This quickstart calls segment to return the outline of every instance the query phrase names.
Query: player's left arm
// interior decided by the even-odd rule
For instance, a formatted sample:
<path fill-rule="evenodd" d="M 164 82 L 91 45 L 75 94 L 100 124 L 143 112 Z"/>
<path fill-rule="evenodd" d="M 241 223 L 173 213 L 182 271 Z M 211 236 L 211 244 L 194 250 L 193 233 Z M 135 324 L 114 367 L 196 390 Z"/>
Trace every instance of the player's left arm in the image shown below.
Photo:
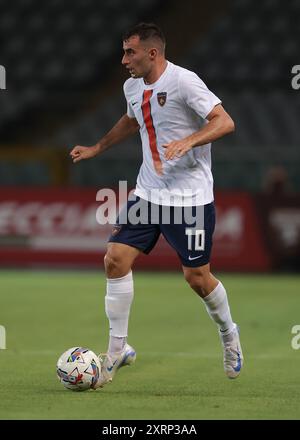
<path fill-rule="evenodd" d="M 227 112 L 226 112 L 221 104 L 217 104 L 213 109 L 206 117 L 208 123 L 203 126 L 200 130 L 183 139 L 169 142 L 162 146 L 166 148 L 165 157 L 168 161 L 176 157 L 181 157 L 194 147 L 204 145 L 212 142 L 220 138 L 229 133 L 234 131 L 235 127 L 234 122 Z"/>

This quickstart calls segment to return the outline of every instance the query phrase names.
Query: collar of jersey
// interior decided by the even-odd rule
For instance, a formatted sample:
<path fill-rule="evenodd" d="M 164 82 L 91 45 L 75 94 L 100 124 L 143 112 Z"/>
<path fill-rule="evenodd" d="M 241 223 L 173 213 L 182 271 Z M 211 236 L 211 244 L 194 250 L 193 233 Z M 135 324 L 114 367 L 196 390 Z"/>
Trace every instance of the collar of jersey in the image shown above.
<path fill-rule="evenodd" d="M 145 84 L 144 80 L 142 78 L 142 82 L 144 89 L 152 89 L 156 87 L 157 85 L 161 83 L 161 82 L 166 76 L 168 72 L 169 71 L 172 64 L 168 60 L 167 62 L 167 66 L 164 71 L 158 79 L 157 81 L 151 84 Z"/>

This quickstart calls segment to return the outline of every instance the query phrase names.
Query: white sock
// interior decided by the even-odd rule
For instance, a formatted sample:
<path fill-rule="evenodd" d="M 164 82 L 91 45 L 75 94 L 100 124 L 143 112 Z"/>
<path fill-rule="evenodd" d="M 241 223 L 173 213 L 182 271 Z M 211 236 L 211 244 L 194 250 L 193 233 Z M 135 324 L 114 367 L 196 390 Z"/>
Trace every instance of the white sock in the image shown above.
<path fill-rule="evenodd" d="M 132 272 L 130 271 L 126 276 L 119 278 L 107 279 L 107 290 L 105 298 L 105 308 L 106 314 L 109 320 L 110 328 L 110 336 L 108 352 L 111 353 L 121 351 L 125 345 L 128 332 L 128 324 L 130 309 L 134 294 L 133 291 L 133 283 Z"/>
<path fill-rule="evenodd" d="M 220 281 L 215 289 L 208 295 L 206 297 L 202 298 L 205 305 L 207 311 L 210 316 L 217 324 L 223 336 L 228 335 L 235 328 L 235 324 L 233 323 L 228 302 L 226 291 L 222 283 Z"/>
<path fill-rule="evenodd" d="M 122 351 L 125 346 L 127 341 L 127 337 L 118 337 L 110 336 L 109 341 L 108 353 L 118 353 Z"/>

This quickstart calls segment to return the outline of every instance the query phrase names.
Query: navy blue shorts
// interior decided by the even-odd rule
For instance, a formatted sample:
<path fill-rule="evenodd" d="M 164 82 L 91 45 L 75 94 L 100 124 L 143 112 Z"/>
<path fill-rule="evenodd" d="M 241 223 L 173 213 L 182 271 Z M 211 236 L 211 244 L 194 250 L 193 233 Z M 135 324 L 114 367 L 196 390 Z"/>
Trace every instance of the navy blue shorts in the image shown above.
<path fill-rule="evenodd" d="M 137 197 L 135 201 L 128 201 L 126 206 L 122 210 L 112 230 L 108 242 L 122 243 L 136 248 L 140 250 L 145 254 L 149 254 L 157 242 L 161 233 L 174 250 L 176 251 L 184 267 L 197 267 L 205 265 L 210 261 L 210 257 L 212 245 L 212 238 L 215 226 L 215 211 L 214 202 L 203 206 L 183 207 L 169 207 L 157 205 Z"/>

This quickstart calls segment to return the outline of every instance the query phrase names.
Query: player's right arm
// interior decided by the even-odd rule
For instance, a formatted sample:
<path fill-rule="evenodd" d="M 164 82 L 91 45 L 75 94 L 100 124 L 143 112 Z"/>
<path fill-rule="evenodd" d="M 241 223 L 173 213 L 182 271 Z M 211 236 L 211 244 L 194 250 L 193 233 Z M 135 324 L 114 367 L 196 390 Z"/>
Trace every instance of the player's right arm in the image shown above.
<path fill-rule="evenodd" d="M 135 118 L 131 118 L 125 113 L 120 119 L 113 127 L 104 137 L 100 139 L 98 143 L 92 146 L 88 147 L 79 145 L 74 147 L 70 153 L 71 158 L 73 159 L 73 163 L 78 162 L 83 159 L 88 159 L 93 157 L 103 152 L 111 146 L 120 142 L 124 140 L 128 137 L 136 133 L 140 127 L 136 119 Z"/>

